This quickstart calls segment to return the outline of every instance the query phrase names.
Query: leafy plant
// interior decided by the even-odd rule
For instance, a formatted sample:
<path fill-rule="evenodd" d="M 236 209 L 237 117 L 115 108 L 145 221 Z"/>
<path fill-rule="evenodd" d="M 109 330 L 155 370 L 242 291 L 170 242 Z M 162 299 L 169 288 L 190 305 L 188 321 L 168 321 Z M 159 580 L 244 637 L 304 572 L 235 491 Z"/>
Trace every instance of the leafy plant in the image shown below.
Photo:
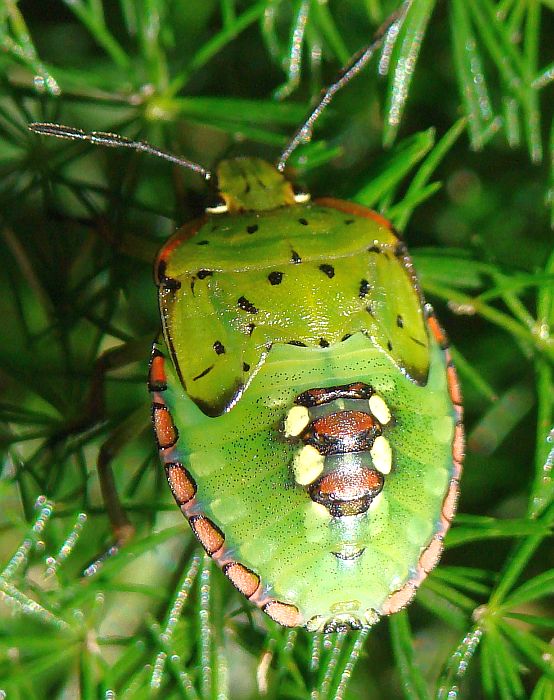
<path fill-rule="evenodd" d="M 442 565 L 429 577 L 412 606 L 369 632 L 324 636 L 284 630 L 251 609 L 198 551 L 163 482 L 148 427 L 145 363 L 158 321 L 150 268 L 157 249 L 177 225 L 199 213 L 202 183 L 192 174 L 135 154 L 39 139 L 27 131 L 29 121 L 58 121 L 91 130 L 110 130 L 141 138 L 210 166 L 224 155 L 248 152 L 274 159 L 319 91 L 397 5 L 394 1 L 189 0 L 181 3 L 158 0 L 62 0 L 46 3 L 0 2 L 0 226 L 3 265 L 0 273 L 2 425 L 0 624 L 0 690 L 10 698 L 314 698 L 554 698 L 552 529 L 554 521 L 552 405 L 553 389 L 554 257 L 548 218 L 552 216 L 554 168 L 551 92 L 554 69 L 546 53 L 554 25 L 551 0 L 453 0 L 447 5 L 424 0 L 412 3 L 399 33 L 389 37 L 376 61 L 338 96 L 316 127 L 314 140 L 296 151 L 291 164 L 314 192 L 352 199 L 384 212 L 407 237 L 425 292 L 449 330 L 465 394 L 468 446 L 461 505 Z M 82 572 L 111 541 L 96 469 L 113 459 L 117 487 L 138 534 L 134 540 L 83 579 Z"/>

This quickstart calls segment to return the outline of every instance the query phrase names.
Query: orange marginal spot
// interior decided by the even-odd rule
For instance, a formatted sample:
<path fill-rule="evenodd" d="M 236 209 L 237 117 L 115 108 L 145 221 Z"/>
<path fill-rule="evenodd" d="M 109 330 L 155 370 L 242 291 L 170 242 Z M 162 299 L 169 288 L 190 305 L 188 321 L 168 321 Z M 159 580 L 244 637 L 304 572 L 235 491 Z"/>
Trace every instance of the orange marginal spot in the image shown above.
<path fill-rule="evenodd" d="M 384 480 L 382 474 L 376 470 L 372 469 L 361 468 L 353 472 L 347 471 L 343 472 L 335 470 L 324 476 L 318 483 L 317 488 L 322 497 L 327 497 L 334 501 L 339 501 L 343 502 L 355 500 L 375 495 L 382 489 Z"/>
<path fill-rule="evenodd" d="M 273 600 L 264 605 L 262 609 L 265 613 L 275 621 L 286 627 L 294 627 L 302 625 L 302 619 L 299 611 L 297 607 L 291 604 L 287 604 L 276 600 Z"/>
<path fill-rule="evenodd" d="M 447 367 L 447 378 L 448 388 L 451 399 L 454 404 L 459 405 L 462 403 L 462 397 L 459 383 L 456 371 L 454 367 L 451 365 Z"/>
<path fill-rule="evenodd" d="M 159 449 L 166 449 L 172 447 L 178 441 L 178 432 L 175 426 L 170 412 L 165 404 L 154 402 L 152 405 L 152 418 L 156 437 Z"/>
<path fill-rule="evenodd" d="M 318 419 L 313 422 L 313 428 L 316 434 L 325 437 L 333 438 L 354 437 L 361 433 L 371 430 L 377 425 L 375 420 L 370 414 L 359 411 L 341 411 Z"/>
<path fill-rule="evenodd" d="M 223 572 L 233 584 L 246 598 L 250 598 L 256 591 L 260 584 L 260 578 L 248 568 L 237 562 L 233 562 L 223 566 Z"/>
<path fill-rule="evenodd" d="M 443 330 L 434 315 L 430 315 L 427 320 L 427 323 L 436 340 L 441 347 L 444 348 L 448 346 L 448 340 Z"/>
<path fill-rule="evenodd" d="M 195 496 L 197 489 L 196 483 L 188 471 L 184 468 L 182 464 L 178 462 L 174 462 L 165 465 L 167 479 L 174 497 L 178 505 L 181 506 L 185 504 Z"/>
<path fill-rule="evenodd" d="M 462 462 L 464 457 L 465 443 L 464 431 L 462 423 L 458 422 L 456 425 L 454 435 L 454 439 L 452 447 L 452 453 L 454 461 L 460 463 Z"/>
<path fill-rule="evenodd" d="M 459 484 L 457 479 L 452 479 L 442 507 L 442 513 L 448 522 L 451 522 L 455 514 L 457 506 L 459 493 Z"/>
<path fill-rule="evenodd" d="M 185 241 L 194 236 L 207 221 L 207 217 L 203 216 L 182 226 L 166 243 L 159 252 L 156 261 L 154 269 L 157 271 L 161 262 L 167 264 L 172 253 Z M 158 285 L 163 281 L 156 276 L 156 282 Z"/>
<path fill-rule="evenodd" d="M 376 212 L 362 205 L 347 201 L 328 197 L 315 199 L 315 203 L 322 206 L 332 208 L 345 213 L 360 217 L 371 219 L 381 226 L 394 233 L 391 222 Z"/>
<path fill-rule="evenodd" d="M 149 372 L 148 381 L 148 388 L 150 392 L 159 391 L 165 391 L 167 387 L 167 380 L 165 372 L 165 358 L 159 351 L 155 350 L 152 356 Z"/>
<path fill-rule="evenodd" d="M 427 574 L 437 565 L 443 550 L 443 544 L 442 537 L 436 535 L 428 546 L 421 555 L 419 561 L 419 567 Z"/>
<path fill-rule="evenodd" d="M 416 591 L 416 587 L 409 581 L 405 586 L 391 595 L 385 602 L 382 609 L 381 614 L 389 615 L 401 610 L 408 605 L 415 595 Z"/>
<path fill-rule="evenodd" d="M 214 555 L 224 544 L 225 538 L 220 529 L 210 520 L 204 516 L 199 515 L 191 517 L 189 521 L 194 533 L 203 547 L 210 556 Z"/>

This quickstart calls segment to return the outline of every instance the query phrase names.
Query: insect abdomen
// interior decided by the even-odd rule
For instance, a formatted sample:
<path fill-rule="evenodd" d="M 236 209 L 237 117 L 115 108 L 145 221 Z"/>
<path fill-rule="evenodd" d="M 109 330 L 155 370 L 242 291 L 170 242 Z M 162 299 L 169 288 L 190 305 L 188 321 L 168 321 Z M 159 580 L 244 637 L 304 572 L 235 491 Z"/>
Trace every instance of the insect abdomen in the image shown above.
<path fill-rule="evenodd" d="M 315 349 L 276 345 L 234 409 L 216 418 L 207 418 L 189 398 L 182 395 L 176 375 L 169 366 L 164 399 L 180 434 L 170 461 L 181 463 L 195 482 L 194 506 L 188 508 L 187 517 L 204 517 L 204 547 L 221 546 L 213 554 L 224 567 L 229 563 L 226 552 L 233 552 L 233 560 L 260 579 L 259 590 L 250 598 L 264 608 L 271 600 L 294 607 L 272 607 L 289 621 L 316 628 L 346 616 L 363 625 L 382 612 L 390 612 L 388 600 L 417 577 L 424 577 L 422 559 L 441 527 L 441 512 L 454 469 L 452 454 L 456 418 L 447 389 L 447 375 L 443 351 L 432 338 L 429 380 L 423 387 L 401 374 L 392 359 L 359 332 L 336 346 Z M 331 501 L 330 492 L 340 496 L 339 479 L 316 495 L 312 486 L 342 460 L 339 471 L 358 470 L 357 484 L 350 484 L 350 494 L 360 493 L 356 503 Z M 302 450 L 323 441 L 324 460 L 331 460 L 311 482 L 299 483 L 294 464 Z M 310 392 L 326 392 L 328 401 L 304 407 L 312 411 L 323 408 L 339 409 L 325 415 L 316 411 L 299 435 L 285 434 L 292 408 L 301 408 Z M 377 437 L 384 437 L 390 447 L 390 470 L 378 471 L 371 450 Z M 328 417 L 342 412 L 349 427 L 352 445 L 331 442 L 340 419 Z M 389 458 L 381 451 L 378 459 L 383 466 Z M 376 471 L 382 475 L 378 478 L 365 478 Z M 357 384 L 357 392 L 347 388 Z"/>

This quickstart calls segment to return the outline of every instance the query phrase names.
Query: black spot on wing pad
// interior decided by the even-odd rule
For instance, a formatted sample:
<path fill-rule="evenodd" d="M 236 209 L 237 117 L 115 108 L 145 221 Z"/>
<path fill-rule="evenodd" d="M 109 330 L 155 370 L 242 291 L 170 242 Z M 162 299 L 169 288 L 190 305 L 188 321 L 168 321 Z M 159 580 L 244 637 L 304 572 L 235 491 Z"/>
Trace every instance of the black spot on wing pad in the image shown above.
<path fill-rule="evenodd" d="M 238 307 L 244 311 L 253 314 L 257 314 L 258 310 L 250 301 L 243 296 L 241 296 L 237 302 Z"/>
<path fill-rule="evenodd" d="M 302 262 L 301 257 L 296 251 L 292 250 L 291 255 L 291 262 L 294 264 L 298 264 Z"/>
<path fill-rule="evenodd" d="M 202 269 L 197 272 L 197 275 L 198 279 L 204 279 L 213 275 L 213 271 Z"/>
<path fill-rule="evenodd" d="M 157 272 L 156 276 L 160 285 L 166 289 L 175 291 L 181 288 L 181 282 L 175 279 L 166 276 L 165 272 L 167 268 L 167 261 L 161 260 L 158 265 Z"/>
<path fill-rule="evenodd" d="M 319 268 L 329 279 L 333 278 L 335 274 L 335 270 L 333 266 L 328 264 L 323 264 L 319 266 Z"/>
<path fill-rule="evenodd" d="M 412 336 L 409 336 L 412 341 L 418 345 L 425 348 L 426 347 L 425 343 L 416 338 Z M 445 349 L 444 347 L 443 349 Z"/>
<path fill-rule="evenodd" d="M 283 278 L 283 273 L 278 271 L 273 271 L 268 275 L 268 279 L 271 285 L 275 286 L 280 284 Z"/>
<path fill-rule="evenodd" d="M 364 279 L 362 279 L 360 283 L 359 294 L 359 298 L 363 298 L 367 295 L 371 288 L 371 286 L 368 280 Z"/>
<path fill-rule="evenodd" d="M 252 234 L 258 231 L 258 227 L 259 228 L 257 224 L 251 224 L 253 225 L 248 225 L 246 228 L 248 234 Z"/>
<path fill-rule="evenodd" d="M 210 366 L 204 370 L 198 375 L 194 377 L 193 376 L 193 381 L 196 381 L 202 378 L 208 374 L 213 368 L 215 366 L 211 365 L 213 366 Z"/>
<path fill-rule="evenodd" d="M 225 354 L 225 348 L 222 343 L 218 340 L 214 342 L 213 347 L 213 348 L 217 355 Z"/>

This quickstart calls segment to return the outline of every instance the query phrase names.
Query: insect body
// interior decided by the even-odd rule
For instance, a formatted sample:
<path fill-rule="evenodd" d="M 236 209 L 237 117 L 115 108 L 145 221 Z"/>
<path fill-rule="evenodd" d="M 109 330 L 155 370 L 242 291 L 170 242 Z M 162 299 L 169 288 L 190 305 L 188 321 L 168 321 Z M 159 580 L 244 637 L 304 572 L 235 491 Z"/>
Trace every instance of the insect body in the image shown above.
<path fill-rule="evenodd" d="M 165 342 L 154 347 L 150 377 L 155 431 L 172 492 L 199 540 L 239 590 L 281 624 L 328 630 L 366 625 L 405 606 L 442 551 L 442 540 L 454 513 L 463 452 L 459 390 L 444 337 L 430 307 L 423 302 L 406 248 L 385 218 L 363 207 L 331 198 L 297 203 L 291 186 L 273 166 L 256 159 L 239 159 L 221 163 L 217 176 L 226 212 L 210 214 L 182 228 L 163 248 L 156 263 Z"/>
<path fill-rule="evenodd" d="M 290 141 L 275 167 L 254 157 L 223 161 L 216 170 L 220 201 L 200 219 L 182 227 L 161 250 L 156 265 L 164 339 L 154 345 L 149 374 L 154 430 L 172 493 L 200 542 L 239 591 L 281 625 L 327 631 L 370 625 L 405 606 L 441 554 L 444 536 L 455 513 L 463 450 L 461 396 L 447 341 L 429 305 L 424 302 L 405 245 L 384 217 L 360 205 L 329 198 L 310 200 L 306 193 L 297 193 L 281 173 L 291 152 L 310 137 L 313 124 L 334 94 L 365 66 L 386 33 L 401 21 L 411 3 L 407 2 L 384 25 L 371 45 L 352 58 Z M 209 181 L 214 176 L 205 168 L 141 142 L 112 134 L 41 123 L 29 126 L 38 133 L 149 152 L 195 171 Z M 111 522 L 121 523 L 121 508 Z"/>

